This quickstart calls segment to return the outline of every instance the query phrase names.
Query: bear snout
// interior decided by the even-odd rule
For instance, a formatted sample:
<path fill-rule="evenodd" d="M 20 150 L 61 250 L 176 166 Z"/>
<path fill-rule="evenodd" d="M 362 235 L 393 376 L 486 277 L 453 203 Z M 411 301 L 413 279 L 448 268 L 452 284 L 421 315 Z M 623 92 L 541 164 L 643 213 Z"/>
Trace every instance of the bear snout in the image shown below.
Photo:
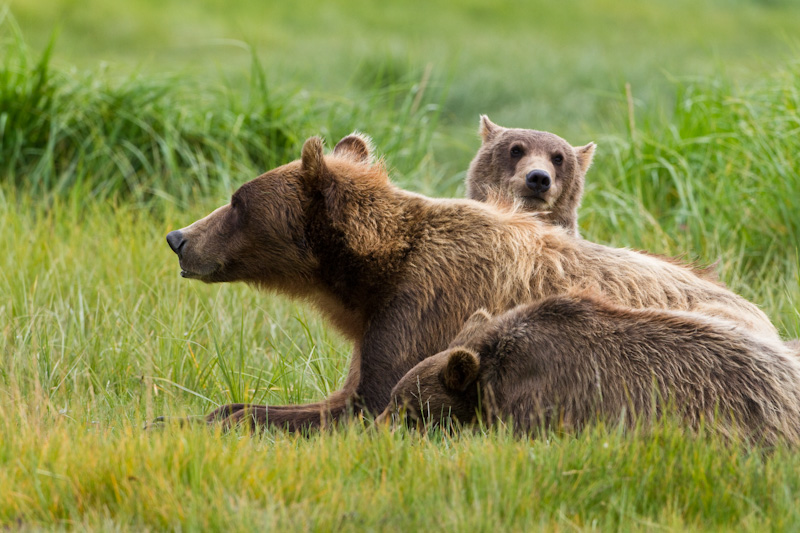
<path fill-rule="evenodd" d="M 526 174 L 525 183 L 528 188 L 535 193 L 540 194 L 549 190 L 552 181 L 550 174 L 545 170 L 539 169 L 535 169 Z"/>
<path fill-rule="evenodd" d="M 392 420 L 392 416 L 391 407 L 387 407 L 381 414 L 376 417 L 373 424 L 377 427 L 387 426 L 391 425 Z"/>
<path fill-rule="evenodd" d="M 179 230 L 176 230 L 169 233 L 166 237 L 167 242 L 174 253 L 176 253 L 180 258 L 182 249 L 186 243 L 183 233 Z"/>

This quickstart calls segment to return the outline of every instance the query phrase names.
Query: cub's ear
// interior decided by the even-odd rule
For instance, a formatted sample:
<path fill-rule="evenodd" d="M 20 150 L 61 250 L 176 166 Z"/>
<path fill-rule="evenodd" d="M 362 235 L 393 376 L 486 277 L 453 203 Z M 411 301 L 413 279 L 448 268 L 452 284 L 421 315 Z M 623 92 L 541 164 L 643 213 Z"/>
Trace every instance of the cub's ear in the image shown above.
<path fill-rule="evenodd" d="M 594 142 L 591 142 L 586 145 L 581 147 L 574 147 L 580 168 L 584 175 L 591 165 L 595 151 L 596 145 Z"/>
<path fill-rule="evenodd" d="M 367 163 L 371 161 L 373 147 L 371 139 L 367 136 L 358 132 L 355 132 L 343 138 L 338 142 L 333 151 L 333 155 L 337 157 L 345 158 L 357 163 Z"/>
<path fill-rule="evenodd" d="M 501 132 L 504 128 L 495 124 L 489 119 L 487 115 L 480 115 L 480 122 L 479 133 L 482 139 L 483 143 L 490 142 L 497 134 Z"/>
<path fill-rule="evenodd" d="M 321 138 L 315 136 L 306 140 L 302 148 L 301 163 L 301 167 L 308 179 L 318 179 L 322 177 L 325 171 L 325 166 L 323 150 L 323 142 Z"/>
<path fill-rule="evenodd" d="M 473 351 L 463 347 L 453 349 L 450 353 L 445 367 L 442 371 L 441 377 L 444 385 L 448 388 L 455 391 L 462 392 L 466 390 L 468 386 L 477 379 L 479 371 L 479 362 L 478 355 Z"/>
<path fill-rule="evenodd" d="M 474 312 L 465 322 L 459 332 L 451 342 L 449 346 L 454 347 L 461 346 L 468 343 L 483 327 L 486 324 L 493 318 L 485 309 L 480 309 Z"/>

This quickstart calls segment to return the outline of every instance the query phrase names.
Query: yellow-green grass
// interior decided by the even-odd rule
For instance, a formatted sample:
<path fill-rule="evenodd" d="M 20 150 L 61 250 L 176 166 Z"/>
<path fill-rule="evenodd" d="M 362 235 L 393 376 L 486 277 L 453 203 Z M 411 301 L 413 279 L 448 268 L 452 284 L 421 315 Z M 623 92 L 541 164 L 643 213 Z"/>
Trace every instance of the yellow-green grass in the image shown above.
<path fill-rule="evenodd" d="M 302 439 L 279 433 L 256 438 L 236 433 L 226 435 L 198 428 L 146 434 L 124 422 L 73 421 L 30 396 L 28 405 L 2 405 L 0 456 L 0 523 L 11 528 L 35 529 L 59 527 L 80 529 L 233 531 L 282 529 L 315 531 L 412 530 L 477 531 L 520 530 L 746 530 L 795 530 L 800 520 L 797 504 L 799 455 L 780 448 L 767 455 L 706 437 L 689 435 L 670 424 L 651 431 L 623 432 L 599 426 L 576 437 L 555 435 L 537 440 L 516 439 L 503 430 L 475 433 L 419 435 L 411 431 L 373 431 L 355 425 Z"/>

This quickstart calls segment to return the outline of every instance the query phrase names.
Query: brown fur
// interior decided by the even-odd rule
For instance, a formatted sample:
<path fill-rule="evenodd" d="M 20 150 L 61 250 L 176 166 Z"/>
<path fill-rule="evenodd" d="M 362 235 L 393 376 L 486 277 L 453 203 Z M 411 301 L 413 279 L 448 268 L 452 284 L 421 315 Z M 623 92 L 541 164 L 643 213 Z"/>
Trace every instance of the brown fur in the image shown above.
<path fill-rule="evenodd" d="M 499 198 L 518 203 L 524 210 L 541 213 L 542 219 L 565 228 L 574 235 L 578 235 L 578 210 L 582 197 L 586 172 L 591 164 L 596 146 L 593 142 L 581 147 L 573 147 L 563 139 L 551 133 L 533 130 L 505 128 L 492 123 L 486 115 L 482 115 L 480 121 L 481 146 L 469 168 L 466 181 L 468 198 L 482 201 Z M 536 169 L 547 172 L 551 180 L 550 188 L 545 192 L 539 193 L 526 186 L 526 175 Z"/>
<path fill-rule="evenodd" d="M 578 429 L 599 418 L 633 424 L 660 416 L 665 406 L 671 406 L 695 429 L 702 421 L 726 433 L 735 425 L 746 436 L 771 445 L 780 437 L 795 443 L 800 435 L 800 362 L 779 342 L 759 338 L 723 321 L 681 311 L 625 309 L 589 295 L 558 296 L 519 306 L 493 319 L 481 310 L 472 316 L 448 349 L 419 363 L 394 386 L 391 402 L 378 421 L 403 413 L 409 422 L 437 422 L 448 415 L 469 423 L 479 414 L 486 422 L 511 419 L 518 430 L 526 432 L 543 427 Z"/>
<path fill-rule="evenodd" d="M 468 200 L 436 200 L 402 190 L 391 184 L 383 166 L 359 156 L 353 138 L 326 157 L 318 137 L 305 142 L 301 159 L 271 171 L 247 183 L 234 193 L 231 202 L 182 230 L 171 232 L 166 239 L 179 256 L 183 276 L 209 282 L 243 281 L 314 302 L 337 328 L 354 341 L 354 352 L 344 388 L 325 401 L 307 406 L 227 406 L 209 415 L 209 420 L 227 419 L 226 424 L 248 419 L 298 429 L 338 417 L 350 407 L 378 413 L 387 405 L 392 386 L 420 360 L 445 348 L 475 309 L 486 308 L 495 314 L 520 304 L 577 288 L 594 288 L 610 300 L 628 306 L 695 310 L 729 319 L 750 330 L 775 338 L 775 329 L 759 308 L 724 288 L 696 276 L 688 269 L 628 250 L 610 248 L 570 237 L 563 229 L 538 221 L 534 216 Z"/>

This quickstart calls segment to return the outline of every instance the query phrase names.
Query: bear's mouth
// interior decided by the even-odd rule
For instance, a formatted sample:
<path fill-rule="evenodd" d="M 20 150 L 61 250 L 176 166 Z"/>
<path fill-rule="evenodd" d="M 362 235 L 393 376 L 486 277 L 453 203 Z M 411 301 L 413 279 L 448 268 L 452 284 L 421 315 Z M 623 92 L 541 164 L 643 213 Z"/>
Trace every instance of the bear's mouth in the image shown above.
<path fill-rule="evenodd" d="M 180 277 L 187 279 L 194 279 L 209 283 L 215 281 L 221 281 L 220 276 L 222 269 L 220 265 L 211 264 L 206 266 L 205 268 L 199 268 L 191 269 L 187 268 L 181 265 Z"/>
<path fill-rule="evenodd" d="M 540 195 L 536 194 L 521 194 L 520 197 L 521 200 L 527 203 L 548 206 L 548 200 Z"/>

